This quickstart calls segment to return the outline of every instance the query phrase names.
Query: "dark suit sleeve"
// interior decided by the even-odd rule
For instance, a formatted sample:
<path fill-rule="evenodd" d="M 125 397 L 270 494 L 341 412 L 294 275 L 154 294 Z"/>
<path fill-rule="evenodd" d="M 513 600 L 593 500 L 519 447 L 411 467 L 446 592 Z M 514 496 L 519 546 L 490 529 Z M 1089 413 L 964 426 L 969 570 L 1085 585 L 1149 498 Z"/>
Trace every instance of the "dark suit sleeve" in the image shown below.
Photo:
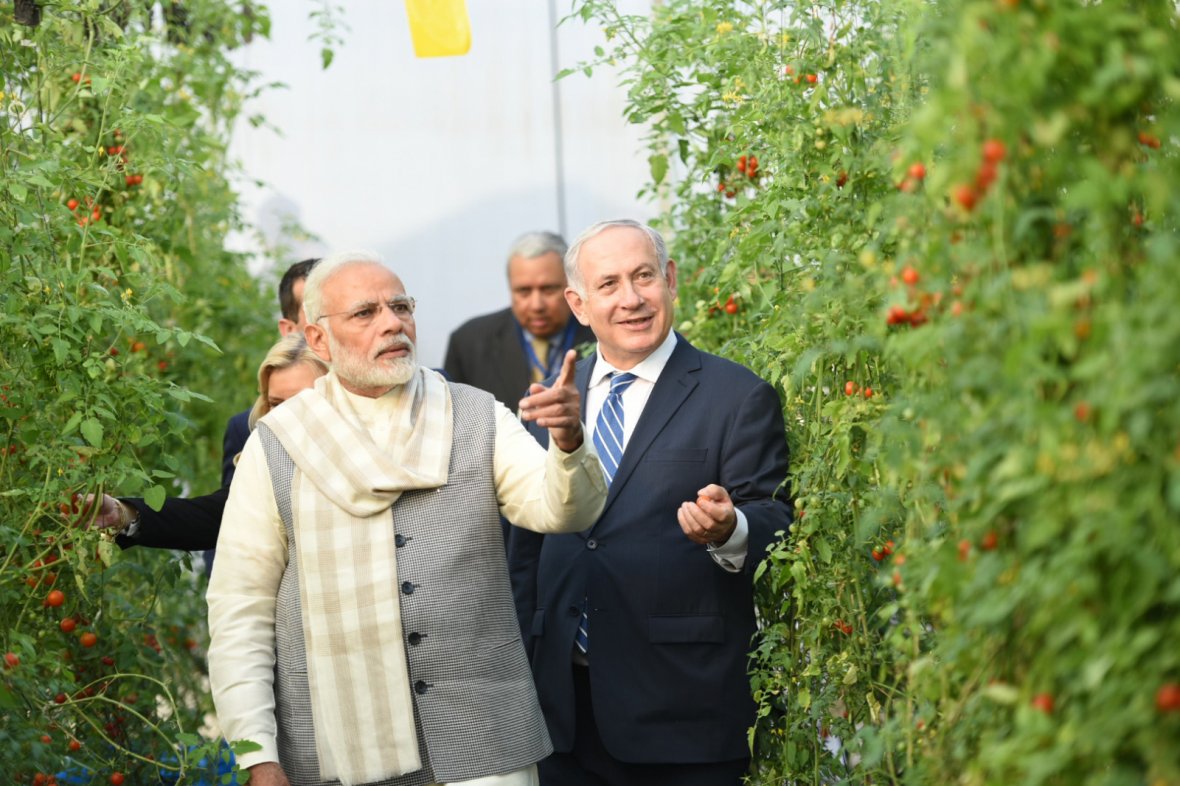
<path fill-rule="evenodd" d="M 249 410 L 234 415 L 228 422 L 223 439 L 222 476 L 222 486 L 228 487 L 232 480 L 235 469 L 235 459 L 244 447 L 249 435 Z"/>
<path fill-rule="evenodd" d="M 159 512 L 153 511 L 142 499 L 132 498 L 121 500 L 136 508 L 140 514 L 140 524 L 134 539 L 121 535 L 116 537 L 117 544 L 124 549 L 134 546 L 186 550 L 202 550 L 215 548 L 222 516 L 229 491 L 228 487 L 223 487 L 208 495 L 189 499 L 181 498 L 168 498 Z"/>
<path fill-rule="evenodd" d="M 444 361 L 443 369 L 446 376 L 450 381 L 464 383 L 468 383 L 464 374 L 461 356 L 461 346 L 462 342 L 456 339 L 456 334 L 452 333 L 449 338 Z"/>
<path fill-rule="evenodd" d="M 749 540 L 745 570 L 751 573 L 765 555 L 767 550 L 790 526 L 793 514 L 792 505 L 785 482 L 788 470 L 788 451 L 780 401 L 775 391 L 764 381 L 751 388 L 741 405 L 732 430 L 726 441 L 719 483 L 728 490 L 734 503 L 746 516 L 749 528 Z"/>

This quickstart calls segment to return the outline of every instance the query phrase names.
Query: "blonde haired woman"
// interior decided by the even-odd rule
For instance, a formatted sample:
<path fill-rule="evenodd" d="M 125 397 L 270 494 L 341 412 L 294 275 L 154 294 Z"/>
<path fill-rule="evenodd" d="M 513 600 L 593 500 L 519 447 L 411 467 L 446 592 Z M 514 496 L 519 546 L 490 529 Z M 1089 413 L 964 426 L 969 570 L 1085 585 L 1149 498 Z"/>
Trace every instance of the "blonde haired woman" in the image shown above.
<path fill-rule="evenodd" d="M 119 527 L 115 540 L 121 548 L 140 546 L 186 550 L 207 550 L 215 547 L 229 486 L 224 486 L 213 493 L 198 498 L 168 498 L 159 512 L 151 510 L 142 499 L 134 498 L 117 499 L 105 494 L 94 522 L 96 527 Z M 328 371 L 326 363 L 311 351 L 302 335 L 294 334 L 284 337 L 271 347 L 258 370 L 258 396 L 248 418 L 251 431 L 258 420 L 272 409 L 307 388 Z"/>
<path fill-rule="evenodd" d="M 259 368 L 258 374 L 259 394 L 250 412 L 249 419 L 250 430 L 253 431 L 257 421 L 271 410 L 305 389 L 312 387 L 316 379 L 326 374 L 328 369 L 324 361 L 310 349 L 302 335 L 292 334 L 285 337 L 271 347 Z"/>

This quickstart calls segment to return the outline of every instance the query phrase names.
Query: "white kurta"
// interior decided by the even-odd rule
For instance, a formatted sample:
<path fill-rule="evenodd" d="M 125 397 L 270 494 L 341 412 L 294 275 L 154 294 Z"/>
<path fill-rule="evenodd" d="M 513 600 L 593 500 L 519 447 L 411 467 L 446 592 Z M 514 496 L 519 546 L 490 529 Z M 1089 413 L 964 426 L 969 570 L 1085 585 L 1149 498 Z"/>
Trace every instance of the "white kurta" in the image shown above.
<path fill-rule="evenodd" d="M 288 559 L 287 535 L 275 501 L 265 454 L 257 434 L 252 434 L 241 454 L 222 520 L 215 564 L 207 595 L 212 639 L 208 659 L 219 724 L 226 739 L 258 742 L 262 749 L 237 757 L 242 768 L 278 759 L 273 673 L 275 662 L 274 629 L 277 591 Z M 607 493 L 601 466 L 589 440 L 572 453 L 565 453 L 552 444 L 544 451 L 507 408 L 495 402 L 494 477 L 500 514 L 520 526 L 539 532 L 577 532 L 594 524 L 602 510 Z M 383 444 L 389 418 L 382 416 L 384 398 L 372 399 L 348 394 L 358 418 L 377 444 Z"/>

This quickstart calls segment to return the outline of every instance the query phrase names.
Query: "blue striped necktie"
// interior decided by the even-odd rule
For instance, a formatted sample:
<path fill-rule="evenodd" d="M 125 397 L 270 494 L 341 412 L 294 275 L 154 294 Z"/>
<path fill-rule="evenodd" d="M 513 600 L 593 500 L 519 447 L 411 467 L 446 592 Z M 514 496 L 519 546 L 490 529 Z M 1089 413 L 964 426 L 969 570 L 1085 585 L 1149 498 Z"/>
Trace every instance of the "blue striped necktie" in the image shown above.
<path fill-rule="evenodd" d="M 594 444 L 602 465 L 605 477 L 609 486 L 621 461 L 624 444 L 624 413 L 622 395 L 637 378 L 634 374 L 614 372 L 611 376 L 609 393 L 599 412 L 593 437 Z M 582 614 L 575 638 L 575 644 L 580 652 L 584 655 L 588 654 L 588 599 L 583 602 Z"/>
<path fill-rule="evenodd" d="M 622 395 L 636 379 L 635 374 L 614 372 L 611 376 L 610 389 L 597 418 L 593 441 L 601 461 L 608 485 L 612 480 L 621 460 L 623 451 L 624 415 Z"/>

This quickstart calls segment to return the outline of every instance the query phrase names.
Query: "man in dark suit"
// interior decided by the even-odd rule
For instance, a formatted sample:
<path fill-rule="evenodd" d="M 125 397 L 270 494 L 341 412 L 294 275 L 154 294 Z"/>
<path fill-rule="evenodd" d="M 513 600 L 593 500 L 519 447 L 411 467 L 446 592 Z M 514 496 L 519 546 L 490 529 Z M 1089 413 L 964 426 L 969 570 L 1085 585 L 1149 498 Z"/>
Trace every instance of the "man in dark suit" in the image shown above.
<path fill-rule="evenodd" d="M 747 673 L 748 654 L 755 629 L 752 576 L 767 547 L 789 527 L 792 507 L 783 486 L 788 464 L 781 405 L 773 388 L 742 366 L 700 351 L 671 330 L 677 272 L 658 233 L 634 221 L 598 223 L 582 234 L 566 256 L 568 302 L 579 321 L 592 327 L 598 339 L 597 353 L 579 363 L 575 380 L 583 398 L 587 430 L 594 441 L 610 485 L 604 512 L 591 529 L 579 534 L 542 536 L 513 529 L 509 544 L 513 585 L 539 694 L 556 752 L 541 764 L 541 786 L 737 786 L 750 764 L 746 733 L 756 716 Z"/>
<path fill-rule="evenodd" d="M 511 300 L 510 308 L 471 319 L 451 333 L 444 363 L 445 373 L 451 381 L 468 384 L 490 392 L 514 412 L 528 385 L 556 374 L 567 351 L 579 344 L 593 340 L 593 334 L 571 317 L 564 295 L 567 280 L 561 262 L 567 246 L 560 236 L 549 232 L 532 232 L 519 237 L 510 248 L 507 269 Z"/>

